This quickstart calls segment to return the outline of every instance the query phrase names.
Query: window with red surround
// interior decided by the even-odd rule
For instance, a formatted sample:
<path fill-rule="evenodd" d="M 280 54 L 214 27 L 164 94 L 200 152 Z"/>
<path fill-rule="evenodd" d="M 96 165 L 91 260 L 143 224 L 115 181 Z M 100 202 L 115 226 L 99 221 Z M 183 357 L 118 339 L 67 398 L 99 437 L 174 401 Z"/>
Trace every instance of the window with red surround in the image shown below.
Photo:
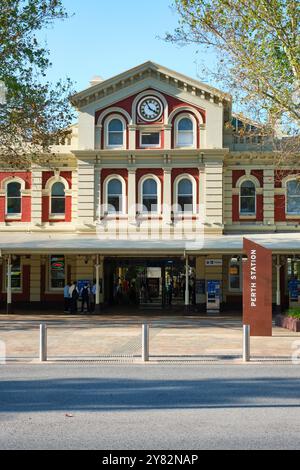
<path fill-rule="evenodd" d="M 0 222 L 31 222 L 31 174 L 28 172 L 4 172 L 0 174 Z"/>
<path fill-rule="evenodd" d="M 253 170 L 248 174 L 243 170 L 233 170 L 232 175 L 233 194 L 232 195 L 232 218 L 233 222 L 263 222 L 264 217 L 263 210 L 263 170 Z"/>
<path fill-rule="evenodd" d="M 53 222 L 57 223 L 62 222 L 72 222 L 72 172 L 61 172 L 58 174 L 54 174 L 54 172 L 43 172 L 42 181 L 43 186 L 42 201 L 42 222 Z"/>

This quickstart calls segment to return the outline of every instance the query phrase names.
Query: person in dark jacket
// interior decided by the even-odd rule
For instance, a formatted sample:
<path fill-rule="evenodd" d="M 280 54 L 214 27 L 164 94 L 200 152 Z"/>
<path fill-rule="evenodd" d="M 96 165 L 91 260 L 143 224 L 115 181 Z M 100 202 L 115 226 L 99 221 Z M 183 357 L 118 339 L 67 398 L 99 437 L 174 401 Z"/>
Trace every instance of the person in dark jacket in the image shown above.
<path fill-rule="evenodd" d="M 71 303 L 71 313 L 73 314 L 77 313 L 77 303 L 79 295 L 77 284 L 76 282 L 73 282 L 72 286 L 70 287 Z"/>
<path fill-rule="evenodd" d="M 81 313 L 84 313 L 84 308 L 86 304 L 87 312 L 90 313 L 90 289 L 88 284 L 85 284 L 80 293 L 82 301 L 81 309 Z"/>

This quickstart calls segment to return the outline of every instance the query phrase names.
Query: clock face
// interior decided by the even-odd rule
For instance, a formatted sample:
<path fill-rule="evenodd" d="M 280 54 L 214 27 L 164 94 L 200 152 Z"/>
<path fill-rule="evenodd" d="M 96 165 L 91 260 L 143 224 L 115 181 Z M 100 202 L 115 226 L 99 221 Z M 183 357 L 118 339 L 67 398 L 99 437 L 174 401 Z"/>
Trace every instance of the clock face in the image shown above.
<path fill-rule="evenodd" d="M 141 101 L 138 107 L 138 113 L 141 118 L 145 121 L 152 122 L 152 121 L 156 121 L 162 116 L 163 110 L 163 106 L 161 102 L 158 98 L 154 97 L 147 97 Z"/>

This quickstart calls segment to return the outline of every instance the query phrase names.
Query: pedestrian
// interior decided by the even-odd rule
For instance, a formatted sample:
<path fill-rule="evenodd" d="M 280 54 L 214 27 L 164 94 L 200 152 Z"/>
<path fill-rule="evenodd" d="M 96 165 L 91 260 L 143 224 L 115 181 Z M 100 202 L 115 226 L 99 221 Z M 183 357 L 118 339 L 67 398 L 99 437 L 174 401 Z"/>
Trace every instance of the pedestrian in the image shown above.
<path fill-rule="evenodd" d="M 70 288 L 69 292 L 71 297 L 70 302 L 71 300 L 71 313 L 73 314 L 77 313 L 77 303 L 79 295 L 77 284 L 76 282 L 73 282 Z"/>
<path fill-rule="evenodd" d="M 81 291 L 80 295 L 82 300 L 81 311 L 81 313 L 84 313 L 84 308 L 86 304 L 87 312 L 88 313 L 90 313 L 90 289 L 88 284 L 85 284 Z"/>
<path fill-rule="evenodd" d="M 92 289 L 91 293 L 92 291 L 92 296 L 91 311 L 93 312 L 95 311 L 96 301 L 96 297 L 97 285 L 96 280 L 94 280 Z"/>
<path fill-rule="evenodd" d="M 69 283 L 67 283 L 64 288 L 64 313 L 69 313 L 70 311 L 70 298 L 71 300 L 70 291 L 70 287 Z"/>

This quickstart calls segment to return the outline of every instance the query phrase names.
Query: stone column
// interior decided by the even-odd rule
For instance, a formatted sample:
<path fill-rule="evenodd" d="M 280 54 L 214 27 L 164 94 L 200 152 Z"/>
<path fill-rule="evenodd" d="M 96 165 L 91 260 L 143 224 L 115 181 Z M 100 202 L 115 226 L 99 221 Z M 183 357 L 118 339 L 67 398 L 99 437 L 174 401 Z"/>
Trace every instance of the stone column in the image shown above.
<path fill-rule="evenodd" d="M 136 196 L 136 169 L 131 167 L 128 171 L 128 218 L 131 223 L 135 221 L 136 219 L 136 203 L 137 205 Z"/>
<path fill-rule="evenodd" d="M 12 270 L 11 255 L 8 255 L 7 264 L 7 314 L 11 314 L 12 312 L 12 293 L 11 278 Z"/>
<path fill-rule="evenodd" d="M 171 224 L 171 216 L 172 196 L 172 178 L 171 180 L 172 169 L 170 168 L 165 168 L 164 171 L 163 197 L 163 223 L 166 224 Z"/>
<path fill-rule="evenodd" d="M 37 168 L 32 168 L 32 188 L 31 195 L 32 217 L 32 224 L 37 225 L 41 223 L 42 217 L 42 171 Z"/>
<path fill-rule="evenodd" d="M 274 183 L 275 185 L 274 178 L 274 169 L 272 168 L 270 169 L 265 169 L 263 172 L 263 181 L 264 179 L 263 188 L 263 202 L 264 220 L 264 224 L 269 226 L 273 226 L 275 222 L 274 217 Z"/>

